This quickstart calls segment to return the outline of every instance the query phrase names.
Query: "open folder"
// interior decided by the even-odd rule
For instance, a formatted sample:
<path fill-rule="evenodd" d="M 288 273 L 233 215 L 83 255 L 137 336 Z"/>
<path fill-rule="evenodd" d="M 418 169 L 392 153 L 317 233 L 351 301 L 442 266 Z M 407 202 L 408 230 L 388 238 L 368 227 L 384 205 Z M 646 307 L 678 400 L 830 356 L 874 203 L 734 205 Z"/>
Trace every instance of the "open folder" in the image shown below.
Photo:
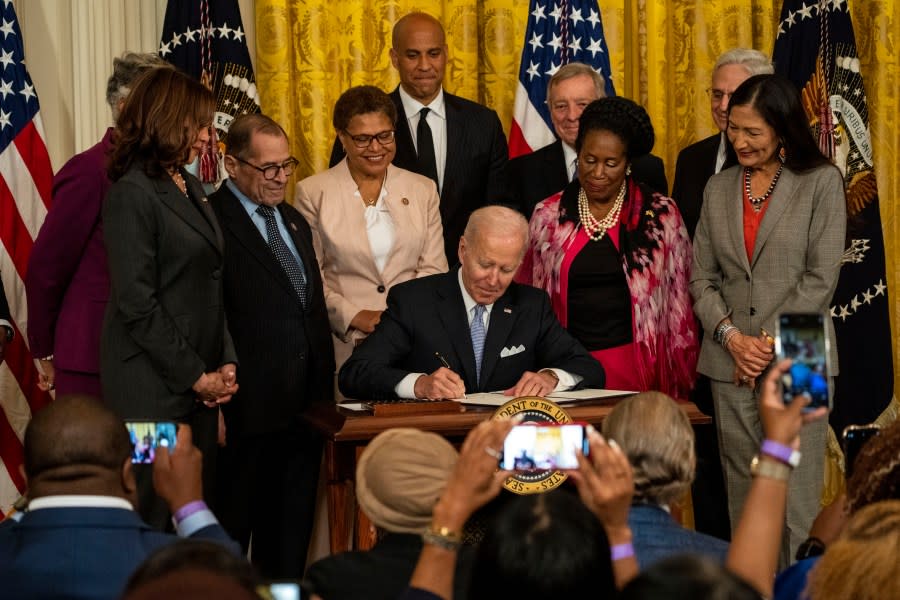
<path fill-rule="evenodd" d="M 593 400 L 628 396 L 638 393 L 633 391 L 585 388 L 578 390 L 552 392 L 545 397 L 559 404 L 573 403 L 580 401 Z M 468 394 L 463 398 L 454 399 L 455 401 L 470 405 L 487 406 L 501 406 L 514 398 L 506 395 L 501 391 Z"/>

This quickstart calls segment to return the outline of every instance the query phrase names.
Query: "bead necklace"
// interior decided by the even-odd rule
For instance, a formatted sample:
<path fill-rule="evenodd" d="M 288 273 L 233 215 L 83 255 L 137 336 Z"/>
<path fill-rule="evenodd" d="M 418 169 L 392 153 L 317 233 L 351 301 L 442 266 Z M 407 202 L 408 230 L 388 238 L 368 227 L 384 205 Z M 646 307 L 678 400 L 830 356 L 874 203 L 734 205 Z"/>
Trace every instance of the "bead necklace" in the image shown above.
<path fill-rule="evenodd" d="M 609 229 L 618 223 L 620 214 L 624 201 L 627 189 L 627 181 L 623 181 L 614 203 L 605 217 L 599 220 L 594 217 L 590 210 L 590 205 L 583 187 L 579 189 L 578 200 L 578 208 L 580 220 L 589 238 L 593 241 L 600 241 Z"/>
<path fill-rule="evenodd" d="M 176 170 L 170 174 L 174 182 L 181 192 L 186 196 L 188 195 L 186 184 L 185 180 L 178 170 Z"/>
<path fill-rule="evenodd" d="M 751 193 L 751 172 L 749 168 L 744 167 L 744 182 L 746 195 L 752 206 L 755 212 L 760 212 L 763 203 L 771 196 L 783 170 L 784 166 L 782 162 L 763 196 L 757 197 L 753 197 Z"/>

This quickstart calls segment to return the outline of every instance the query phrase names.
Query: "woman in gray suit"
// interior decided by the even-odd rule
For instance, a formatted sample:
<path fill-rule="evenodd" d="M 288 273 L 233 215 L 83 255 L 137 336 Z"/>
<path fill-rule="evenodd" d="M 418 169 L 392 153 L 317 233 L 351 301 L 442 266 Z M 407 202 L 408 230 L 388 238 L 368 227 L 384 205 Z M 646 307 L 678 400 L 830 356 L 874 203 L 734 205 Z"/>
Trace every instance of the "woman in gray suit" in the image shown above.
<path fill-rule="evenodd" d="M 174 69 L 162 68 L 149 71 L 136 82 L 119 115 L 108 171 L 112 184 L 103 207 L 104 238 L 109 262 L 111 293 L 105 316 L 101 344 L 101 377 L 104 401 L 124 419 L 148 419 L 186 423 L 192 426 L 194 444 L 203 451 L 205 491 L 211 489 L 217 434 L 218 406 L 236 392 L 235 353 L 225 322 L 222 280 L 223 236 L 199 181 L 183 169 L 207 147 L 214 109 L 214 96 L 201 84 Z M 146 517 L 158 522 L 158 517 L 142 502 Z"/>
<path fill-rule="evenodd" d="M 711 378 L 732 528 L 736 523 L 751 481 L 750 464 L 763 439 L 754 392 L 755 381 L 774 359 L 771 341 L 766 331 L 774 331 L 778 314 L 788 312 L 826 312 L 837 282 L 844 245 L 846 210 L 843 180 L 837 168 L 821 153 L 809 129 L 798 91 L 789 81 L 778 75 L 758 75 L 748 79 L 733 93 L 729 106 L 727 134 L 733 147 L 731 161 L 738 164 L 712 177 L 705 188 L 701 216 L 694 240 L 694 261 L 690 285 L 695 311 L 705 331 L 697 370 Z M 803 461 L 792 474 L 781 563 L 786 565 L 806 536 L 818 509 L 824 469 L 825 422 L 810 425 L 802 446 Z M 837 374 L 836 344 L 831 344 L 831 362 Z M 825 320 L 833 341 L 831 319 Z"/>

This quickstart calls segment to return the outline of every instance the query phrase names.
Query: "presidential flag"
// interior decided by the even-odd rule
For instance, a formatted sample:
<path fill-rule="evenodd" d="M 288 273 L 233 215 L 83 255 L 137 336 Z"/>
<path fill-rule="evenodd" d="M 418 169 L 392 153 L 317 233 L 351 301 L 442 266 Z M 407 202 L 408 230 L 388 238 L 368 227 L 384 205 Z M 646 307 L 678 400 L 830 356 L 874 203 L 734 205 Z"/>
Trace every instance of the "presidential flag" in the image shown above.
<path fill-rule="evenodd" d="M 514 113 L 509 136 L 510 158 L 529 153 L 553 142 L 556 138 L 546 103 L 546 93 L 548 80 L 561 66 L 570 62 L 582 62 L 590 65 L 605 78 L 607 96 L 614 96 L 609 57 L 597 0 L 531 0 L 515 98 Z"/>
<path fill-rule="evenodd" d="M 260 102 L 237 0 L 169 0 L 158 52 L 161 57 L 202 82 L 213 92 L 216 98 L 215 137 L 221 138 L 226 134 L 232 120 L 238 115 L 260 113 Z M 208 184 L 219 179 L 217 156 L 220 150 L 215 140 L 211 138 L 208 150 L 201 157 L 201 179 Z"/>
<path fill-rule="evenodd" d="M 847 198 L 847 229 L 845 250 L 838 284 L 830 309 L 836 332 L 840 373 L 836 383 L 834 407 L 830 420 L 834 431 L 840 433 L 845 425 L 869 423 L 876 420 L 890 403 L 893 395 L 892 350 L 883 238 L 868 121 L 867 101 L 847 0 L 784 0 L 773 57 L 777 71 L 792 80 L 801 92 L 809 122 L 823 152 L 832 159 L 844 175 Z"/>
<path fill-rule="evenodd" d="M 4 0 L 0 11 L 0 147 L 0 274 L 10 307 L 15 337 L 7 346 L 4 361 L 0 366 L 0 494 L 0 519 L 6 514 L 26 487 L 20 472 L 24 431 L 32 415 L 51 401 L 50 396 L 37 387 L 38 373 L 27 345 L 27 309 L 24 284 L 25 273 L 34 239 L 46 216 L 51 200 L 52 168 L 44 140 L 37 95 L 25 67 L 22 36 L 11 0 Z"/>

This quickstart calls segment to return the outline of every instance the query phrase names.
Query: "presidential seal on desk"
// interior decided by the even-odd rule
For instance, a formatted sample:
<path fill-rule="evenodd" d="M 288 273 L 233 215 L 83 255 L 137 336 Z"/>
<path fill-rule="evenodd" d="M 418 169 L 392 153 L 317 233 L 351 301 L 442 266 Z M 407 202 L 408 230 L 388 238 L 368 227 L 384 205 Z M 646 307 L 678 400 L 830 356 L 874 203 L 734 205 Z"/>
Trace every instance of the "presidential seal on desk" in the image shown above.
<path fill-rule="evenodd" d="M 574 423 L 567 412 L 555 403 L 542 397 L 526 396 L 516 398 L 500 406 L 491 418 L 497 419 L 522 415 L 523 421 L 508 436 L 499 460 L 501 468 L 514 471 L 513 475 L 507 478 L 503 485 L 509 491 L 522 495 L 545 492 L 558 487 L 569 477 L 562 468 L 573 468 L 571 461 L 574 459 L 573 442 L 567 429 L 554 426 Z M 584 429 L 579 426 L 571 429 Z"/>

